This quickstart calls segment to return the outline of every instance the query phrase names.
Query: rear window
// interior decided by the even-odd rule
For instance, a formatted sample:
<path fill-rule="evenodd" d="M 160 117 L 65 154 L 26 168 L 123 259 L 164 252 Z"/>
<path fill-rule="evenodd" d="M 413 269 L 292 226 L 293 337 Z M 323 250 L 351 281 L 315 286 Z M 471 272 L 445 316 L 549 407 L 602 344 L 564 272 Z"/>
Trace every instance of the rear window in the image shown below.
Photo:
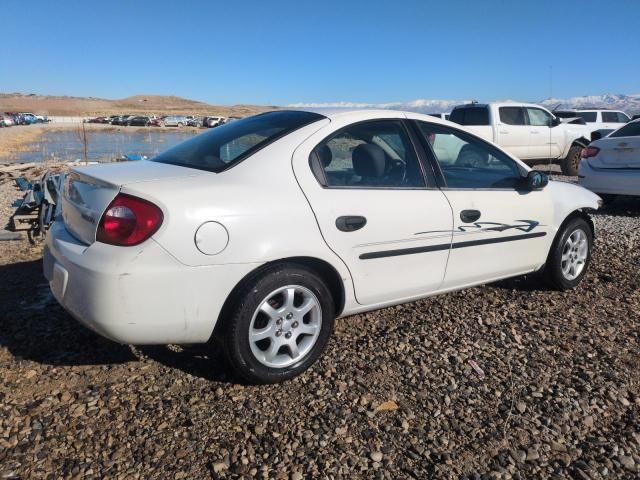
<path fill-rule="evenodd" d="M 153 161 L 214 172 L 220 172 L 239 162 L 274 141 L 306 125 L 325 118 L 321 115 L 316 113 L 295 111 L 276 111 L 257 115 L 223 125 L 183 142 L 151 159 Z"/>
<path fill-rule="evenodd" d="M 609 138 L 614 137 L 627 137 L 640 136 L 640 122 L 636 121 L 628 124 L 622 127 L 609 135 Z"/>
<path fill-rule="evenodd" d="M 452 112 L 449 119 L 451 121 L 463 125 L 490 125 L 488 109 L 485 105 L 481 107 L 469 107 L 455 108 Z"/>
<path fill-rule="evenodd" d="M 576 116 L 582 118 L 585 122 L 590 123 L 595 123 L 597 120 L 597 112 L 576 112 Z"/>
<path fill-rule="evenodd" d="M 525 125 L 524 109 L 520 107 L 499 107 L 499 114 L 501 122 L 510 125 Z"/>

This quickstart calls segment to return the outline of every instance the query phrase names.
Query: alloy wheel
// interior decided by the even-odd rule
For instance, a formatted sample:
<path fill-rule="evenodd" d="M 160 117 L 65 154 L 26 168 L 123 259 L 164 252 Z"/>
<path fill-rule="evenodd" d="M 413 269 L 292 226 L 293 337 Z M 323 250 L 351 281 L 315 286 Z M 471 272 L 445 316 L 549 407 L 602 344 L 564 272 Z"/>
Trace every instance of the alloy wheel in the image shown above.
<path fill-rule="evenodd" d="M 317 341 L 321 330 L 322 322 L 322 311 L 318 300 L 311 290 L 299 285 L 288 285 L 275 290 L 265 297 L 254 313 L 250 325 L 248 334 L 251 350 L 255 358 L 262 364 L 270 368 L 285 368 L 299 362 L 308 355 Z"/>

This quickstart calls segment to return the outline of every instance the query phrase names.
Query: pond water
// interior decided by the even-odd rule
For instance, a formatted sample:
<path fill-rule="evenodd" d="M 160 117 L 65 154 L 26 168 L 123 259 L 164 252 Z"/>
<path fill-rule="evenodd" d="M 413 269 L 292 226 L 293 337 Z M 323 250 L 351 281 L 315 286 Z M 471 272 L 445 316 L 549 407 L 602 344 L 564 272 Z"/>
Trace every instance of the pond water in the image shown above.
<path fill-rule="evenodd" d="M 142 155 L 151 157 L 201 132 L 196 130 L 177 130 L 155 129 L 123 130 L 91 130 L 87 131 L 88 145 L 88 161 L 109 161 L 124 155 Z M 26 150 L 14 153 L 6 153 L 0 152 L 0 162 L 39 162 L 45 160 L 72 161 L 79 159 L 84 159 L 84 147 L 76 131 L 72 129 L 68 130 L 46 132 L 35 141 L 26 146 Z"/>

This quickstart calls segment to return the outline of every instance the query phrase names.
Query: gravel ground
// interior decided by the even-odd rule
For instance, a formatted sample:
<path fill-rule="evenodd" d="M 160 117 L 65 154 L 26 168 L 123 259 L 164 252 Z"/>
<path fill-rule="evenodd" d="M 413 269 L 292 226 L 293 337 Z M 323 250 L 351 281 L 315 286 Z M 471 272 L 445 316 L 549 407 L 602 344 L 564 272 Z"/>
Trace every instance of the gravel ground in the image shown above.
<path fill-rule="evenodd" d="M 595 215 L 598 239 L 592 266 L 580 289 L 570 293 L 551 292 L 537 278 L 515 279 L 340 320 L 323 359 L 304 375 L 283 385 L 255 387 L 236 383 L 216 351 L 198 347 L 133 348 L 108 342 L 80 326 L 53 302 L 41 273 L 39 247 L 28 247 L 26 242 L 0 242 L 0 478 L 265 478 L 288 479 L 319 478 L 637 478 L 640 474 L 640 201 L 622 201 Z M 7 184 L 0 186 L 0 203 L 15 195 Z"/>

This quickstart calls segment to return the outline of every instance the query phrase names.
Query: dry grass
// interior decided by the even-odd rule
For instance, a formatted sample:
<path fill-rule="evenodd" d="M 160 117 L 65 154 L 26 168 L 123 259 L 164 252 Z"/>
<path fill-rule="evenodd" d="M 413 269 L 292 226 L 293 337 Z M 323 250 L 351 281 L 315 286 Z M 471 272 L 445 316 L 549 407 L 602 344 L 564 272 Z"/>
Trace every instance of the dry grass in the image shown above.
<path fill-rule="evenodd" d="M 154 114 L 158 115 L 181 114 L 235 116 L 245 116 L 277 108 L 272 106 L 239 105 L 227 106 L 219 106 L 173 96 L 151 95 L 139 95 L 117 100 L 102 99 L 91 97 L 52 96 L 13 93 L 9 94 L 0 93 L 0 111 L 28 111 L 40 114 L 54 116 L 92 116 L 122 114 Z"/>

